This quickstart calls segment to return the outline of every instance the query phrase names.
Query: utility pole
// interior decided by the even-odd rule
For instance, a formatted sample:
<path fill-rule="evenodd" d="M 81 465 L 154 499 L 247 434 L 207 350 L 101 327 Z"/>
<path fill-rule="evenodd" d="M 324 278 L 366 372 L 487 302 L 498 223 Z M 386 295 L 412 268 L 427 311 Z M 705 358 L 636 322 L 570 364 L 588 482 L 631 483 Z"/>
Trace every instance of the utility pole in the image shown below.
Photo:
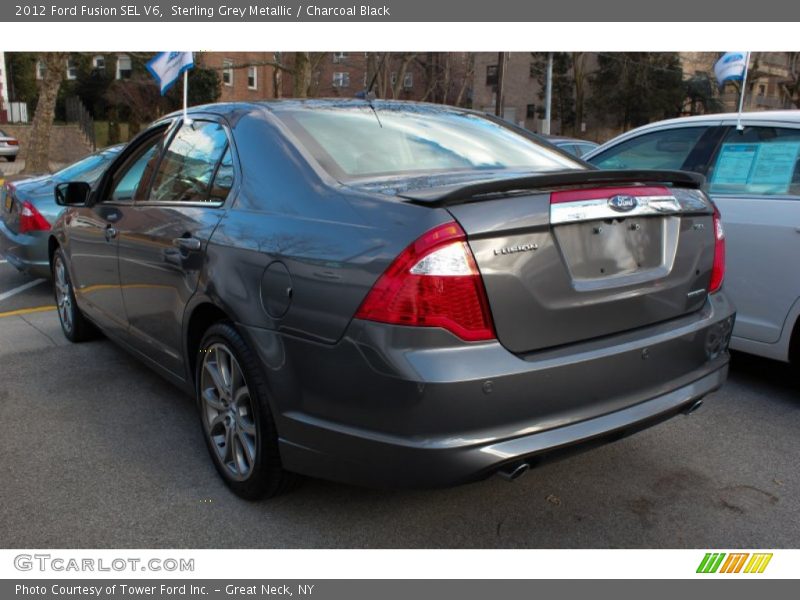
<path fill-rule="evenodd" d="M 506 53 L 501 51 L 498 55 L 497 88 L 496 97 L 495 115 L 503 118 L 503 110 L 504 98 L 503 89 L 505 76 L 506 60 Z"/>
<path fill-rule="evenodd" d="M 542 134 L 549 135 L 551 132 L 551 115 L 552 93 L 553 65 L 553 52 L 548 53 L 545 99 L 545 118 L 542 130 Z"/>

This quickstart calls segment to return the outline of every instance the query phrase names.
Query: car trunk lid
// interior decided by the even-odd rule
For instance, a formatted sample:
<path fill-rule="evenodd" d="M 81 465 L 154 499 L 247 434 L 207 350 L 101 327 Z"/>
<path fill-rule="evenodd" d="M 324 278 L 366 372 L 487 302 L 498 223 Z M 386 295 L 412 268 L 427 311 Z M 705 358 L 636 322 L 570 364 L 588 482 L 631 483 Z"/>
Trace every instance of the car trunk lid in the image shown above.
<path fill-rule="evenodd" d="M 499 341 L 514 353 L 524 353 L 616 333 L 674 318 L 701 308 L 705 301 L 714 258 L 714 234 L 711 203 L 700 190 L 703 178 L 679 172 L 611 172 L 582 171 L 476 183 L 410 192 L 401 195 L 412 202 L 445 207 L 467 233 L 468 241 L 483 279 Z"/>

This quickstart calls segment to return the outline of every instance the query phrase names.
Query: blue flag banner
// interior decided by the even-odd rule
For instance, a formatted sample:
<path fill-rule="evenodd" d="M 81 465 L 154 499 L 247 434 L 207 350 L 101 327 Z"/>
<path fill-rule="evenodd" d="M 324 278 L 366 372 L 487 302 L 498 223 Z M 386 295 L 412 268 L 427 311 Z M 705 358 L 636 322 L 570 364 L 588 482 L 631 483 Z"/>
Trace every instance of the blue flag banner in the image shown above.
<path fill-rule="evenodd" d="M 747 52 L 727 52 L 715 63 L 714 70 L 718 85 L 722 86 L 726 81 L 733 80 L 743 80 L 747 65 Z"/>
<path fill-rule="evenodd" d="M 163 96 L 177 80 L 181 74 L 194 67 L 193 56 L 193 52 L 161 52 L 148 62 L 146 66 L 148 70 L 157 81 Z"/>

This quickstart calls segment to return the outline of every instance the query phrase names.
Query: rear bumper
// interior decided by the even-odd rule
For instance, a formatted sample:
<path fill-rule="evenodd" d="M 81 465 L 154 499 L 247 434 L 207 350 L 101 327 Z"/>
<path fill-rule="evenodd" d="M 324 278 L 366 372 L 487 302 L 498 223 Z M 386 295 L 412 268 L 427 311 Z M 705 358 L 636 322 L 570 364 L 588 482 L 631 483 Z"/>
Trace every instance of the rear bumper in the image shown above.
<path fill-rule="evenodd" d="M 728 361 L 727 344 L 733 324 L 733 310 L 723 294 L 715 294 L 701 311 L 672 322 L 520 358 L 496 343 L 465 344 L 438 330 L 425 331 L 354 321 L 346 337 L 333 348 L 245 327 L 269 371 L 282 460 L 287 469 L 322 478 L 381 487 L 437 487 L 480 479 L 511 463 L 530 462 L 550 452 L 613 440 L 680 413 L 725 382 Z"/>
<path fill-rule="evenodd" d="M 48 253 L 48 240 L 49 232 L 37 232 L 33 234 L 16 234 L 11 231 L 4 222 L 0 219 L 0 255 L 7 259 L 10 264 L 19 270 L 35 276 L 49 278 L 51 277 Z"/>
<path fill-rule="evenodd" d="M 19 146 L 0 146 L 0 157 L 17 156 L 19 152 Z"/>

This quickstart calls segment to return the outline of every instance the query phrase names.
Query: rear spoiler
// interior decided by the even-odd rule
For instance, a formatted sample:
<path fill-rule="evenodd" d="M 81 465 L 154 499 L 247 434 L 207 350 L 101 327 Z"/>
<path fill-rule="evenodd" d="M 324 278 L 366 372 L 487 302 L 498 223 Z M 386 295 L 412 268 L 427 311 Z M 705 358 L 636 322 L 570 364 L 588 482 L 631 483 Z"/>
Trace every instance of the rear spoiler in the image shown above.
<path fill-rule="evenodd" d="M 570 170 L 520 177 L 501 178 L 408 191 L 397 195 L 412 202 L 429 206 L 443 206 L 467 202 L 483 195 L 502 194 L 532 190 L 545 190 L 564 187 L 577 187 L 631 183 L 652 185 L 658 184 L 699 189 L 704 189 L 706 180 L 703 175 L 691 172 L 672 170 Z"/>

